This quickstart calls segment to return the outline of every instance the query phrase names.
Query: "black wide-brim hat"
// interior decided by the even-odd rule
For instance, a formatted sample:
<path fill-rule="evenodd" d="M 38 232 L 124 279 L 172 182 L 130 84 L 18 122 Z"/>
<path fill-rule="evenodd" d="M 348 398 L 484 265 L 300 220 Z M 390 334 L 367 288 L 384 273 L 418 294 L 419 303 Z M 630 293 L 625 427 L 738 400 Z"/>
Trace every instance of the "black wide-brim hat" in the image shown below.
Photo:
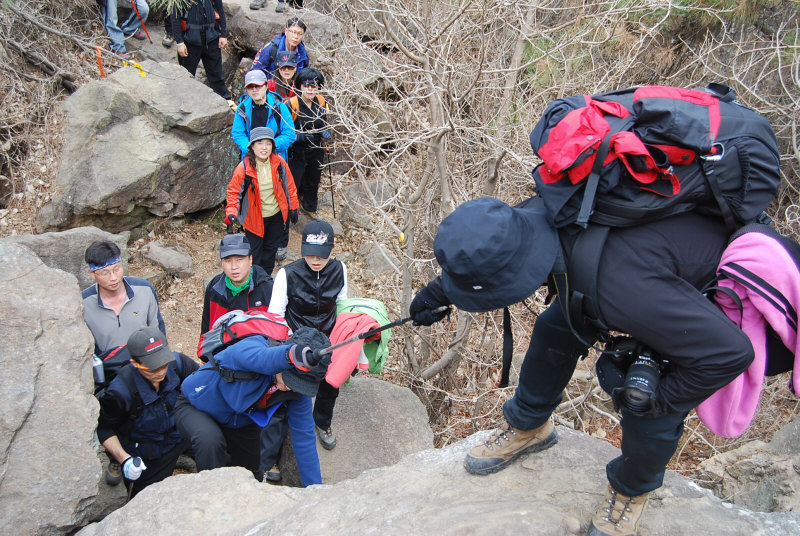
<path fill-rule="evenodd" d="M 443 290 L 452 303 L 460 309 L 470 312 L 486 312 L 520 302 L 535 292 L 546 280 L 553 267 L 559 245 L 557 232 L 540 198 L 533 198 L 523 206 L 512 207 L 495 198 L 484 197 L 464 203 L 441 222 L 434 243 L 434 252 L 442 271 Z"/>

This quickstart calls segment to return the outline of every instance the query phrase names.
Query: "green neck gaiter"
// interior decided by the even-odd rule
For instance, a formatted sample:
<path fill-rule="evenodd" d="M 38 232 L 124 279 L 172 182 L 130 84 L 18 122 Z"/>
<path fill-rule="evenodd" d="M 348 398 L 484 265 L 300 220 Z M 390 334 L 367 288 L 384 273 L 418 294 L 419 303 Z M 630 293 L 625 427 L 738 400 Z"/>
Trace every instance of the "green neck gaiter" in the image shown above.
<path fill-rule="evenodd" d="M 252 277 L 252 268 L 251 271 L 247 278 L 241 286 L 236 287 L 226 274 L 225 279 L 226 287 L 231 291 L 233 296 L 236 296 L 248 288 Z"/>

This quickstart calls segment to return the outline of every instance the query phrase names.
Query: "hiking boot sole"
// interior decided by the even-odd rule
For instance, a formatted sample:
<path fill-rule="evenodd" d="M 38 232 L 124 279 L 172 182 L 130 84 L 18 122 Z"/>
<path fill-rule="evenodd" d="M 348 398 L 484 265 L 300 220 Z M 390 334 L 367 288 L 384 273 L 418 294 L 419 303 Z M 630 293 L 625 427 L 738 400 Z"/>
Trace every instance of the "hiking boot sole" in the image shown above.
<path fill-rule="evenodd" d="M 477 458 L 467 455 L 464 464 L 464 468 L 468 473 L 482 476 L 498 472 L 506 467 L 523 455 L 542 451 L 555 445 L 558 441 L 557 433 L 554 429 L 551 434 L 542 441 L 531 446 L 515 454 L 508 459 L 496 458 Z"/>

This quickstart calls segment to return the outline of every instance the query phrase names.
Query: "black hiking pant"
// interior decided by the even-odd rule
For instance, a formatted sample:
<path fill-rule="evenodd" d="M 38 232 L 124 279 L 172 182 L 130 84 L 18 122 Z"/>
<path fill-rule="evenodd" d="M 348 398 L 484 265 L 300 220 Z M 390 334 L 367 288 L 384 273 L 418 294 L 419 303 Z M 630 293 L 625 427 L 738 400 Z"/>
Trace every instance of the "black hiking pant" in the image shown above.
<path fill-rule="evenodd" d="M 231 95 L 225 84 L 222 67 L 222 57 L 218 39 L 215 39 L 202 45 L 195 45 L 188 43 L 184 43 L 187 48 L 188 56 L 184 57 L 178 56 L 179 64 L 188 70 L 191 75 L 195 75 L 197 67 L 202 59 L 205 72 L 210 86 L 215 93 L 226 99 L 230 99 Z"/>
<path fill-rule="evenodd" d="M 316 425 L 323 430 L 331 427 L 334 408 L 340 389 L 332 386 L 324 379 L 320 382 L 318 391 L 314 402 L 313 417 Z"/>
<path fill-rule="evenodd" d="M 176 463 L 180 455 L 189 451 L 191 444 L 189 440 L 184 437 L 184 440 L 162 456 L 158 458 L 142 458 L 143 462 L 147 469 L 143 471 L 139 479 L 134 481 L 124 480 L 126 488 L 132 485 L 131 498 L 137 495 L 141 490 L 154 483 L 159 482 L 172 475 L 174 471 Z"/>
<path fill-rule="evenodd" d="M 258 478 L 260 444 L 259 443 L 260 427 L 253 423 L 240 428 L 231 428 L 220 425 L 209 415 L 193 406 L 184 396 L 180 394 L 175 409 L 176 426 L 184 437 L 188 439 L 191 445 L 198 471 L 228 466 L 241 466 L 253 472 L 254 477 Z"/>
<path fill-rule="evenodd" d="M 321 148 L 290 148 L 289 157 L 289 165 L 296 186 L 298 198 L 303 208 L 309 212 L 316 212 L 318 208 L 318 193 L 321 176 L 325 150 Z"/>
<path fill-rule="evenodd" d="M 245 229 L 245 233 L 250 244 L 253 257 L 253 263 L 260 266 L 266 271 L 268 275 L 271 275 L 275 265 L 277 249 L 281 246 L 284 237 L 284 233 L 288 233 L 288 225 L 283 219 L 281 211 L 279 211 L 275 214 L 263 219 L 264 231 L 264 236 L 261 237 Z"/>

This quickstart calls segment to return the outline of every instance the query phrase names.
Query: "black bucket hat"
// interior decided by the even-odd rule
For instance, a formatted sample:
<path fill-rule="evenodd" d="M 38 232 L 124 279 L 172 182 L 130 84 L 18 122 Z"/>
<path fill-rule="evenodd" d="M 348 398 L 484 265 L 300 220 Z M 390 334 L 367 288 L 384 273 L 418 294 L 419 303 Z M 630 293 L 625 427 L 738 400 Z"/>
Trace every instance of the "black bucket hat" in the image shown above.
<path fill-rule="evenodd" d="M 282 373 L 283 383 L 293 391 L 306 396 L 312 397 L 316 395 L 320 383 L 324 377 L 331 362 L 331 354 L 326 354 L 317 365 L 306 372 L 296 368 L 287 369 Z M 329 338 L 323 333 L 314 328 L 301 326 L 286 343 L 298 345 L 298 350 L 303 347 L 308 346 L 319 349 L 327 347 L 331 345 Z"/>
<path fill-rule="evenodd" d="M 540 198 L 534 198 L 524 207 L 512 207 L 497 199 L 485 197 L 463 203 L 440 224 L 434 243 L 434 252 L 442 271 L 443 289 L 449 299 L 460 309 L 470 312 L 490 311 L 522 301 L 544 283 L 554 264 L 559 245 L 557 232 Z"/>

